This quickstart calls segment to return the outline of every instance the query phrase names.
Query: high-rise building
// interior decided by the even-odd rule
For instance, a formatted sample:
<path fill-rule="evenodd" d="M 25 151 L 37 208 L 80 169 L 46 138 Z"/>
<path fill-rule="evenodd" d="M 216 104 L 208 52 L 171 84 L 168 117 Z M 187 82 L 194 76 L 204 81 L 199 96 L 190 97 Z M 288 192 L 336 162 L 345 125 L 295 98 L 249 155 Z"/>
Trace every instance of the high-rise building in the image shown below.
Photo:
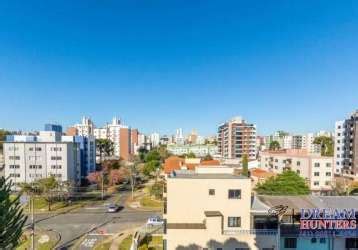
<path fill-rule="evenodd" d="M 159 133 L 155 133 L 157 132 L 150 134 L 150 142 L 152 147 L 157 147 L 160 143 L 160 137 Z"/>
<path fill-rule="evenodd" d="M 94 125 L 90 118 L 86 117 L 83 117 L 82 120 L 82 122 L 73 126 L 74 127 L 77 129 L 77 135 L 84 136 L 86 136 L 93 135 L 94 127 Z"/>
<path fill-rule="evenodd" d="M 335 159 L 336 173 L 342 173 L 346 175 L 350 175 L 357 176 L 358 174 L 358 110 L 353 113 L 346 119 L 342 121 L 337 121 L 335 125 Z"/>
<path fill-rule="evenodd" d="M 131 155 L 134 154 L 133 148 L 135 148 L 134 144 L 138 143 L 138 130 L 135 129 L 134 133 L 131 128 L 125 125 L 121 124 L 121 121 L 114 116 L 111 123 L 106 125 L 101 128 L 95 128 L 93 132 L 96 139 L 108 139 L 113 142 L 114 150 L 113 156 L 126 160 L 129 160 Z M 132 143 L 132 139 L 134 140 Z"/>
<path fill-rule="evenodd" d="M 176 130 L 175 139 L 175 143 L 181 145 L 183 145 L 185 142 L 184 136 L 183 135 L 182 128 L 180 128 Z"/>
<path fill-rule="evenodd" d="M 240 117 L 235 117 L 227 122 L 223 124 L 219 125 L 218 132 L 218 147 L 219 153 L 221 157 L 229 159 L 242 158 L 246 154 L 250 160 L 256 160 L 256 125 L 248 123 Z"/>
<path fill-rule="evenodd" d="M 188 143 L 191 144 L 197 144 L 198 134 L 196 130 L 194 128 L 192 131 L 188 136 Z"/>

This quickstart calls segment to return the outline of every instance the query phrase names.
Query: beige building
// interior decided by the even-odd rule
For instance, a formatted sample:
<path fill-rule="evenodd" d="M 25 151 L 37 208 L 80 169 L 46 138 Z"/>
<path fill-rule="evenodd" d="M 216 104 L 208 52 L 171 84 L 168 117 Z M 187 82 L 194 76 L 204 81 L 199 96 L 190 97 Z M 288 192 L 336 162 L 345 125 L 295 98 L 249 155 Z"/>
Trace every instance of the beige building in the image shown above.
<path fill-rule="evenodd" d="M 285 170 L 289 169 L 298 173 L 302 177 L 306 179 L 307 183 L 312 191 L 316 193 L 329 191 L 332 190 L 334 170 L 333 157 L 323 157 L 318 154 L 311 154 L 304 150 L 296 150 L 265 151 L 261 152 L 261 168 L 274 173 L 281 173 Z"/>
<path fill-rule="evenodd" d="M 176 171 L 167 178 L 167 189 L 164 216 L 165 222 L 164 245 L 164 249 L 172 250 L 181 249 L 219 249 L 223 250 L 228 249 L 267 249 L 276 249 L 277 241 L 277 230 L 269 229 L 254 229 L 253 217 L 256 212 L 252 210 L 251 184 L 251 179 L 233 174 L 233 168 L 226 167 L 210 168 L 204 168 L 198 167 L 193 171 Z M 263 208 L 262 211 L 266 212 L 268 208 Z"/>

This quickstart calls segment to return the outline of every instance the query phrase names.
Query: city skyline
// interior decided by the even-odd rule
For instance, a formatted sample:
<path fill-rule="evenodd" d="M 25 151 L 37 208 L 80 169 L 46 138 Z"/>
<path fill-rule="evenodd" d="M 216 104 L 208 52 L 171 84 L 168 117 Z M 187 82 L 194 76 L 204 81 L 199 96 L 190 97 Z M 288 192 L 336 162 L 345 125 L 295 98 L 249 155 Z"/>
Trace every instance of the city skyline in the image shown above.
<path fill-rule="evenodd" d="M 348 2 L 344 5 L 333 2 L 319 1 L 282 2 L 278 3 L 229 1 L 220 5 L 210 1 L 205 4 L 176 2 L 151 4 L 124 2 L 90 3 L 83 1 L 59 6 L 41 1 L 32 3 L 18 4 L 12 1 L 3 1 L 0 5 L 0 20 L 2 24 L 0 35 L 0 86 L 4 94 L 0 100 L 2 111 L 0 118 L 0 127 L 12 130 L 30 130 L 42 128 L 44 123 L 56 121 L 67 127 L 77 122 L 83 115 L 91 117 L 98 127 L 103 125 L 115 115 L 122 118 L 126 124 L 138 128 L 145 133 L 157 131 L 163 134 L 169 134 L 179 127 L 188 132 L 195 127 L 203 135 L 216 134 L 217 125 L 237 115 L 257 125 L 258 134 L 269 134 L 279 129 L 296 133 L 303 133 L 321 130 L 333 131 L 335 121 L 342 119 L 358 107 L 358 87 L 356 74 L 358 50 L 357 19 L 358 3 Z"/>

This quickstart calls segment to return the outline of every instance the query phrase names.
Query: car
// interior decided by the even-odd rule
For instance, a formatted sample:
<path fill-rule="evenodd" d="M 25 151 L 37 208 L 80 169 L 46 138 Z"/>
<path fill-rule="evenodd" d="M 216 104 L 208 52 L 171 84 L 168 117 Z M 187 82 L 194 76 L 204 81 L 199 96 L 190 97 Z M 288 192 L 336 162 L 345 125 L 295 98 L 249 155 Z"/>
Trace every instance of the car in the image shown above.
<path fill-rule="evenodd" d="M 119 210 L 119 206 L 118 206 L 114 204 L 110 204 L 107 209 L 107 212 L 110 213 L 114 213 L 118 211 Z"/>
<path fill-rule="evenodd" d="M 163 225 L 164 221 L 158 216 L 151 216 L 153 217 L 149 217 L 146 224 L 148 226 L 159 226 Z"/>

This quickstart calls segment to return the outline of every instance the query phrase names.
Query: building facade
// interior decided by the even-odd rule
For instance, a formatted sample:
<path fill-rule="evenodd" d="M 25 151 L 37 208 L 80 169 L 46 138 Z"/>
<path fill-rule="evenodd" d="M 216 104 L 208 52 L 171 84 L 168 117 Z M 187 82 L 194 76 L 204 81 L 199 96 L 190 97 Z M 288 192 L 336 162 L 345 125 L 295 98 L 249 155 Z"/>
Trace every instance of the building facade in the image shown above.
<path fill-rule="evenodd" d="M 164 236 L 164 249 L 172 250 L 181 249 L 220 249 L 224 250 L 239 249 L 262 249 L 271 250 L 276 249 L 277 243 L 277 230 L 255 229 L 251 207 L 251 179 L 235 175 L 232 168 L 221 167 L 219 168 L 198 168 L 194 171 L 178 171 L 171 175 L 167 178 L 166 197 L 164 212 L 165 225 Z"/>
<path fill-rule="evenodd" d="M 333 157 L 323 157 L 318 154 L 311 154 L 304 150 L 281 150 L 279 151 L 265 151 L 261 152 L 261 167 L 267 171 L 274 173 L 279 174 L 286 170 L 291 170 L 297 173 L 305 179 L 310 188 L 312 192 L 316 193 L 327 192 L 331 191 L 334 184 L 334 170 Z"/>
<path fill-rule="evenodd" d="M 44 140 L 18 141 L 8 141 L 4 143 L 5 172 L 5 176 L 10 178 L 15 184 L 24 183 L 30 183 L 39 179 L 46 178 L 52 176 L 61 182 L 68 181 L 75 185 L 80 185 L 81 177 L 81 158 L 79 145 L 78 143 L 57 141 L 51 141 L 45 142 Z"/>
<path fill-rule="evenodd" d="M 236 117 L 225 123 L 220 125 L 218 129 L 218 151 L 222 158 L 226 158 L 230 159 L 241 158 L 246 154 L 250 160 L 256 160 L 256 125 L 248 123 L 240 117 Z"/>
<path fill-rule="evenodd" d="M 357 177 L 358 175 L 358 111 L 354 111 L 346 120 L 336 122 L 335 127 L 335 147 L 334 152 L 336 168 L 337 172 L 346 175 Z"/>
<path fill-rule="evenodd" d="M 170 144 L 166 146 L 168 151 L 169 152 L 174 155 L 182 155 L 192 153 L 194 153 L 196 157 L 203 157 L 207 155 L 209 155 L 214 156 L 218 154 L 218 147 L 215 145 L 206 144 L 200 145 L 192 145 L 186 144 L 188 145 L 182 145 Z"/>
<path fill-rule="evenodd" d="M 95 126 L 94 125 L 91 119 L 87 117 L 83 117 L 81 123 L 77 124 L 76 123 L 73 127 L 77 129 L 77 135 L 84 136 L 88 136 L 93 135 Z"/>

